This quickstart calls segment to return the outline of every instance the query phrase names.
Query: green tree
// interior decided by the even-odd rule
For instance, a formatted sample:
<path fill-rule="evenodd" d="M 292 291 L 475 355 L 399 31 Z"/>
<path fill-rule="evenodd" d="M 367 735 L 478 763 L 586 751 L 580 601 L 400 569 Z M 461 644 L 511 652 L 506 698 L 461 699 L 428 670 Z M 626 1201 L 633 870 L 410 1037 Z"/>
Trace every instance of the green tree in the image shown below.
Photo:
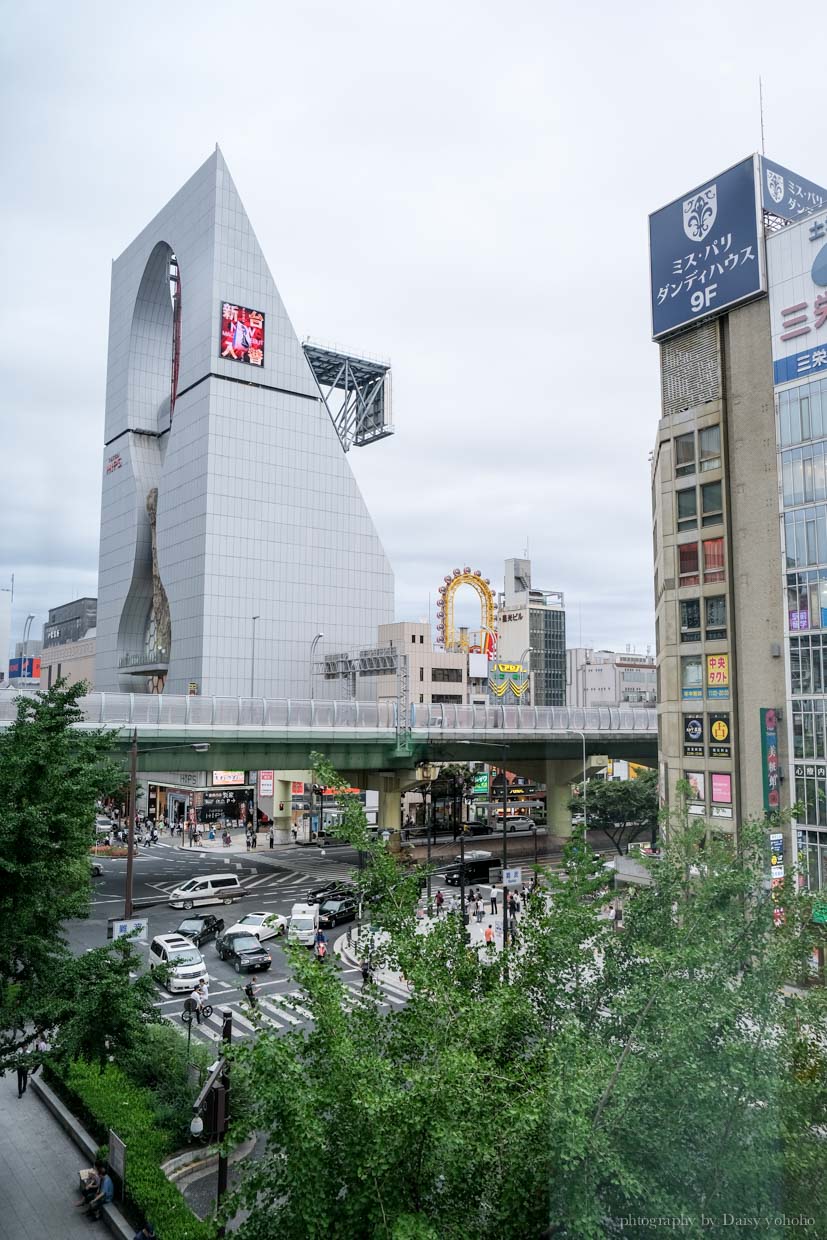
<path fill-rule="evenodd" d="M 266 1155 L 248 1166 L 235 1203 L 248 1209 L 239 1238 L 390 1237 L 605 1237 L 626 1217 L 685 1217 L 681 1235 L 710 1236 L 700 1217 L 775 1215 L 794 1206 L 815 1221 L 795 1230 L 796 1236 L 827 1234 L 827 1204 L 818 1166 L 827 1095 L 823 1035 L 824 1001 L 802 989 L 783 996 L 783 984 L 800 978 L 812 935 L 807 901 L 789 885 L 779 927 L 764 883 L 766 824 L 742 827 L 739 851 L 694 826 L 674 832 L 661 861 L 652 862 L 652 885 L 630 896 L 622 934 L 604 916 L 608 890 L 581 830 L 567 847 L 562 865 L 533 896 L 506 953 L 470 950 L 457 917 L 447 916 L 424 934 L 415 914 L 420 878 L 402 875 L 388 849 L 367 839 L 360 808 L 349 803 L 341 830 L 369 854 L 362 881 L 372 893 L 372 925 L 385 931 L 377 950 L 413 984 L 411 998 L 401 1010 L 385 1011 L 371 990 L 352 1008 L 335 970 L 294 951 L 294 967 L 313 1028 L 279 1038 L 266 1033 L 234 1053 L 252 1108 L 242 1127 L 268 1134 Z M 739 1230 L 745 1235 L 787 1234 L 762 1220 Z M 625 1222 L 623 1235 L 652 1236 L 652 1223 Z"/>
<path fill-rule="evenodd" d="M 589 829 L 603 830 L 621 855 L 625 846 L 647 832 L 654 843 L 658 821 L 658 779 L 656 770 L 647 769 L 631 780 L 611 780 L 593 779 L 588 782 L 586 802 Z M 582 812 L 583 805 L 582 784 L 570 800 L 569 809 L 573 812 Z"/>
<path fill-rule="evenodd" d="M 82 717 L 77 702 L 86 690 L 86 685 L 65 686 L 62 682 L 47 692 L 19 697 L 15 722 L 0 735 L 0 1042 L 0 1070 L 8 1066 L 22 1039 L 21 1029 L 29 1023 L 46 1025 L 59 977 L 66 977 L 67 950 L 61 932 L 66 919 L 88 915 L 90 891 L 89 850 L 93 840 L 96 800 L 117 785 L 120 773 L 111 756 L 112 738 L 101 731 L 72 728 Z"/>

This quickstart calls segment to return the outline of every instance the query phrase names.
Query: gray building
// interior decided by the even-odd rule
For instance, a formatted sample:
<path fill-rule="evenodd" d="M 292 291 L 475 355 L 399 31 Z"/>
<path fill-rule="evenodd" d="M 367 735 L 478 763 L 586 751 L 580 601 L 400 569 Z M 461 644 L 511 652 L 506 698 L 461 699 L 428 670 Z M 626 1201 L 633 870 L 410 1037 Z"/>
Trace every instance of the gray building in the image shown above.
<path fill-rule="evenodd" d="M 83 640 L 91 630 L 95 630 L 97 613 L 97 598 L 83 598 L 49 610 L 48 619 L 43 629 L 43 651 L 53 647 Z"/>
<path fill-rule="evenodd" d="M 317 348 L 307 353 L 299 342 L 219 148 L 113 263 L 104 443 L 96 675 L 98 689 L 234 695 L 308 696 L 310 644 L 322 632 L 327 648 L 348 649 L 372 643 L 378 625 L 393 619 L 393 573 L 346 458 L 345 449 L 381 437 L 388 367 L 337 366 Z M 345 390 L 346 411 L 335 415 L 322 389 Z"/>
<path fill-rule="evenodd" d="M 561 591 L 541 590 L 532 585 L 530 560 L 525 558 L 505 560 L 504 590 L 499 598 L 497 663 L 504 661 L 530 667 L 530 704 L 537 706 L 561 706 L 566 704 L 566 635 L 564 597 Z"/>

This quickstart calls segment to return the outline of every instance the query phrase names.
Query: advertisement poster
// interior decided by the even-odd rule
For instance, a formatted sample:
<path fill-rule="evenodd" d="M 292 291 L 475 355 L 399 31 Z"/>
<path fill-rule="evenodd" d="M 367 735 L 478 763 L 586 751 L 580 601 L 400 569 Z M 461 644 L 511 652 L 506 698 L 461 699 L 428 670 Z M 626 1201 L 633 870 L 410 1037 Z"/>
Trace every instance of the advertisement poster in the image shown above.
<path fill-rule="evenodd" d="M 780 805 L 779 784 L 779 765 L 777 723 L 775 708 L 760 708 L 760 727 L 761 733 L 764 803 L 765 811 L 769 813 L 777 811 Z"/>
<path fill-rule="evenodd" d="M 212 782 L 213 786 L 222 786 L 243 785 L 245 781 L 245 775 L 244 771 L 212 771 Z"/>
<path fill-rule="evenodd" d="M 729 655 L 708 655 L 707 660 L 707 685 L 706 694 L 708 698 L 729 698 Z"/>
<path fill-rule="evenodd" d="M 703 772 L 685 772 L 684 777 L 689 786 L 689 799 L 688 812 L 695 815 L 703 814 L 705 810 L 705 776 Z"/>
<path fill-rule="evenodd" d="M 259 771 L 259 797 L 271 797 L 274 793 L 274 770 Z"/>
<path fill-rule="evenodd" d="M 221 306 L 220 356 L 225 359 L 260 367 L 264 364 L 264 314 L 259 311 L 225 302 Z"/>
<path fill-rule="evenodd" d="M 704 756 L 704 719 L 702 715 L 685 715 L 684 720 L 684 754 L 688 756 Z"/>
<path fill-rule="evenodd" d="M 711 788 L 712 802 L 716 804 L 722 804 L 727 805 L 732 803 L 732 776 L 727 773 L 711 773 Z"/>
<path fill-rule="evenodd" d="M 731 757 L 730 717 L 728 713 L 715 713 L 710 715 L 710 757 Z"/>

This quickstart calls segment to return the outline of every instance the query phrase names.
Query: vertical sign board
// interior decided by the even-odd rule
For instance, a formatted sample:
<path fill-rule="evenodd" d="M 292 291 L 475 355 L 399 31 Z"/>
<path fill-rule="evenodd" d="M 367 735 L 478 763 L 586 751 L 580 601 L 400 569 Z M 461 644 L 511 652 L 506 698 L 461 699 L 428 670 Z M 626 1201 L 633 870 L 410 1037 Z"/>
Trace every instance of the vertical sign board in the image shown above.
<path fill-rule="evenodd" d="M 706 694 L 707 698 L 729 698 L 729 657 L 726 653 L 718 655 L 708 655 L 706 660 L 707 666 L 707 677 Z"/>
<path fill-rule="evenodd" d="M 764 804 L 765 812 L 769 814 L 777 811 L 780 806 L 779 783 L 779 768 L 777 718 L 775 708 L 761 708 L 760 717 Z"/>
<path fill-rule="evenodd" d="M 712 713 L 710 717 L 710 757 L 731 757 L 731 747 L 729 713 Z"/>
<path fill-rule="evenodd" d="M 704 715 L 684 715 L 684 755 L 704 757 L 705 748 L 704 743 Z"/>
<path fill-rule="evenodd" d="M 652 335 L 656 340 L 762 293 L 765 287 L 760 221 L 760 202 L 756 184 L 758 173 L 757 157 L 751 156 L 687 193 L 649 216 Z"/>
<path fill-rule="evenodd" d="M 274 794 L 274 770 L 263 770 L 259 772 L 259 788 L 258 793 L 259 797 L 272 797 Z"/>

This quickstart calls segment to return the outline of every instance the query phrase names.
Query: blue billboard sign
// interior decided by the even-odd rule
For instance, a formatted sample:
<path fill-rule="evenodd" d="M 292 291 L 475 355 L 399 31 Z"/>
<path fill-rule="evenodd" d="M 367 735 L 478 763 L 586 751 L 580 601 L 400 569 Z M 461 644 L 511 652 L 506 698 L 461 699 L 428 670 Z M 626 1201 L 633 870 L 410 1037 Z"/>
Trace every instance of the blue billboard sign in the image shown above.
<path fill-rule="evenodd" d="M 750 157 L 649 216 L 649 225 L 653 339 L 658 338 L 723 311 L 762 292 L 765 286 L 756 184 L 755 156 Z"/>
<path fill-rule="evenodd" d="M 827 207 L 827 189 L 799 176 L 782 166 L 761 156 L 761 202 L 763 209 L 788 221 L 797 221 Z"/>

